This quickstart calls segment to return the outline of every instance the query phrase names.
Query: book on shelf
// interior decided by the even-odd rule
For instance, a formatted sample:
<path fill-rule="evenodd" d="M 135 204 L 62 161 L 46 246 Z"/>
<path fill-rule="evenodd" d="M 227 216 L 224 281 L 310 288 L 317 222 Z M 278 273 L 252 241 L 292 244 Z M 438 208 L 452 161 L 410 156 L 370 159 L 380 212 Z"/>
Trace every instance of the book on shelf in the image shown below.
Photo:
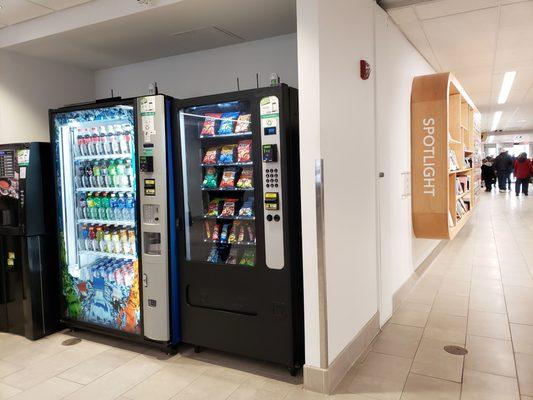
<path fill-rule="evenodd" d="M 449 227 L 451 227 L 455 226 L 455 223 L 454 222 L 450 211 L 448 211 L 448 223 Z"/>
<path fill-rule="evenodd" d="M 464 193 L 464 191 L 463 186 L 462 186 L 460 181 L 459 178 L 456 178 L 456 191 L 457 195 L 460 195 Z"/>
<path fill-rule="evenodd" d="M 450 171 L 460 170 L 458 163 L 457 157 L 454 151 L 450 149 L 449 152 L 449 157 Z"/>
<path fill-rule="evenodd" d="M 470 176 L 457 176 L 456 179 L 456 184 L 458 188 L 458 194 L 461 194 L 470 190 Z M 459 188 L 461 188 L 461 192 L 459 192 Z"/>

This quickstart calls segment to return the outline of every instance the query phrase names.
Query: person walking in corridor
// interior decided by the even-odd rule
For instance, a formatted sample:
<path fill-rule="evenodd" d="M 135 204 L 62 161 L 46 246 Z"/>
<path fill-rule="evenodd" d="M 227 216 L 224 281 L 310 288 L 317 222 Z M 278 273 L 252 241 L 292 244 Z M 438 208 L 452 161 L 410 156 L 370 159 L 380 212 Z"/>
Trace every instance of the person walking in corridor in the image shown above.
<path fill-rule="evenodd" d="M 533 175 L 533 165 L 531 161 L 527 158 L 527 154 L 524 152 L 519 155 L 514 164 L 514 174 L 516 179 L 515 188 L 515 192 L 518 197 L 520 193 L 520 187 L 522 187 L 522 193 L 526 196 L 528 196 L 528 188 L 530 179 Z"/>
<path fill-rule="evenodd" d="M 500 192 L 507 192 L 507 183 L 511 173 L 513 170 L 513 161 L 511 157 L 505 149 L 501 149 L 500 154 L 495 158 L 493 166 L 495 171 L 498 178 L 498 186 Z"/>
<path fill-rule="evenodd" d="M 487 192 L 491 192 L 493 183 L 495 179 L 495 175 L 492 163 L 488 158 L 487 158 L 483 160 L 481 168 L 482 174 L 482 180 L 484 181 L 485 185 L 485 191 Z"/>

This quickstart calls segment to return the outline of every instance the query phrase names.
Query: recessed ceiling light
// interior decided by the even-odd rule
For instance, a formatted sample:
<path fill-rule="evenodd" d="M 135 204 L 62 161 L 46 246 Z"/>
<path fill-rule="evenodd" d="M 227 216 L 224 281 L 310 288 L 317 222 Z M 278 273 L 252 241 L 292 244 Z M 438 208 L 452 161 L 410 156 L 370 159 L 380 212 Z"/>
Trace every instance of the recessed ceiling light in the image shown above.
<path fill-rule="evenodd" d="M 514 81 L 516 76 L 516 71 L 509 71 L 504 74 L 504 75 L 498 99 L 498 104 L 504 104 L 507 100 L 511 90 Z"/>
<path fill-rule="evenodd" d="M 495 112 L 493 117 L 491 131 L 495 131 L 497 128 L 499 124 L 500 120 L 502 116 L 502 111 L 499 111 Z"/>

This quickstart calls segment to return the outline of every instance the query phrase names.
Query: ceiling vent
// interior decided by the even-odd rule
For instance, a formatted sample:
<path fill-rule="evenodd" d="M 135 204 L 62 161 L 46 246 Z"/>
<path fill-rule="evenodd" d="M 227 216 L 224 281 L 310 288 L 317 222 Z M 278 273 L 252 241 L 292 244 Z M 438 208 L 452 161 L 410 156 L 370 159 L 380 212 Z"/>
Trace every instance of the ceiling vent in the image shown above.
<path fill-rule="evenodd" d="M 176 38 L 185 39 L 193 39 L 201 37 L 210 36 L 225 36 L 228 38 L 238 41 L 245 41 L 244 38 L 226 29 L 215 26 L 209 27 L 200 27 L 188 30 L 172 33 L 169 35 Z"/>

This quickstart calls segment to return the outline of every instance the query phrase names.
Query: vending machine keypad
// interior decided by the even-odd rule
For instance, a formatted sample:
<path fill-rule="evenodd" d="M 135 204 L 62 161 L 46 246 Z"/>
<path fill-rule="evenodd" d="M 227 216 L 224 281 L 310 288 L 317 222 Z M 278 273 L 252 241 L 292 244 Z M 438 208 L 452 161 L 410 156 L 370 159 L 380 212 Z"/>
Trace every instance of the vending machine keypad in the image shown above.
<path fill-rule="evenodd" d="M 284 240 L 282 194 L 282 179 L 281 158 L 282 150 L 280 137 L 282 133 L 280 129 L 279 99 L 275 96 L 270 96 L 262 99 L 260 104 L 261 110 L 262 156 L 263 189 L 264 197 L 263 201 L 264 207 L 265 245 L 267 267 L 271 269 L 282 269 L 285 263 L 284 256 Z"/>

